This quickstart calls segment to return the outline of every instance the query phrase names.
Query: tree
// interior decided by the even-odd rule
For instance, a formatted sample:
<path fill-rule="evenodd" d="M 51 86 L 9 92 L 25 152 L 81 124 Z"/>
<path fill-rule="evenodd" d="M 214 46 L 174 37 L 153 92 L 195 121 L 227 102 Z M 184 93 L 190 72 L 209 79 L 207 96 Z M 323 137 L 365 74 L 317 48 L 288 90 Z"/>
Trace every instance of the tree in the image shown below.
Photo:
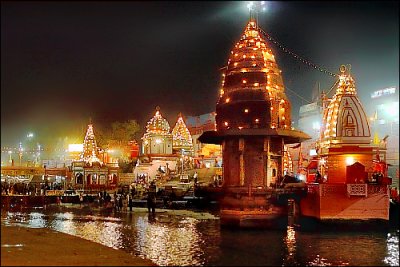
<path fill-rule="evenodd" d="M 125 145 L 128 141 L 135 140 L 140 130 L 140 126 L 136 120 L 129 120 L 125 122 L 114 121 L 116 122 L 111 123 L 111 126 L 99 127 L 96 130 L 96 139 L 99 146 L 105 148 L 112 143 L 120 145 Z"/>
<path fill-rule="evenodd" d="M 111 124 L 112 130 L 112 138 L 113 140 L 117 140 L 121 142 L 121 144 L 126 144 L 128 141 L 136 139 L 136 135 L 138 134 L 140 130 L 140 126 L 137 122 L 136 120 L 129 120 L 126 122 L 114 122 Z"/>

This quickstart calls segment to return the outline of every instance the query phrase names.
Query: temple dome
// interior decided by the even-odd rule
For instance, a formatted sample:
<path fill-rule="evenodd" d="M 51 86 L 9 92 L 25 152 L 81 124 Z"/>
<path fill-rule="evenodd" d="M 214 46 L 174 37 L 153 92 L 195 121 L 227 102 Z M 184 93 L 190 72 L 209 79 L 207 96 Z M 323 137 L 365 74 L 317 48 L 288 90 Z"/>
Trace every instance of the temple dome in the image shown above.
<path fill-rule="evenodd" d="M 237 128 L 291 128 L 291 107 L 284 91 L 284 86 L 281 71 L 276 63 L 275 58 L 271 49 L 261 34 L 255 20 L 250 20 L 245 29 L 241 38 L 236 44 L 232 51 L 223 75 L 222 87 L 220 91 L 220 97 L 217 104 L 217 114 L 216 118 L 217 130 L 227 130 Z"/>
<path fill-rule="evenodd" d="M 193 150 L 192 138 L 190 133 L 183 119 L 182 114 L 178 114 L 178 119 L 172 131 L 173 139 L 173 147 L 175 150 L 179 150 L 183 149 L 188 151 L 189 150 Z"/>
<path fill-rule="evenodd" d="M 344 65 L 341 65 L 339 79 L 335 95 L 331 99 L 327 108 L 324 112 L 323 121 L 323 128 L 321 132 L 321 145 L 326 147 L 332 144 L 350 143 L 357 144 L 369 144 L 371 141 L 371 136 L 368 118 L 358 97 L 354 79 Z"/>
<path fill-rule="evenodd" d="M 160 108 L 158 106 L 156 109 L 156 112 L 153 118 L 150 119 L 146 126 L 146 134 L 152 133 L 157 134 L 169 134 L 170 132 L 170 126 L 168 122 L 165 118 L 163 118 L 160 112 Z"/>

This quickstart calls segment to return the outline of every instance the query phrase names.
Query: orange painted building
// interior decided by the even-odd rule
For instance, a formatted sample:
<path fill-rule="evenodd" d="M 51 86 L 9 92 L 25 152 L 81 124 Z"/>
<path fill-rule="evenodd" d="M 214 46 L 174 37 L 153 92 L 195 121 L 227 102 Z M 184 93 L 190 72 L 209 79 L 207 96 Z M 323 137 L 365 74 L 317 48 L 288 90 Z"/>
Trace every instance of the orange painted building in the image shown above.
<path fill-rule="evenodd" d="M 321 137 L 317 145 L 317 156 L 311 161 L 307 180 L 308 184 L 308 195 L 300 201 L 301 216 L 316 218 L 320 220 L 370 220 L 376 219 L 389 221 L 389 187 L 390 181 L 387 177 L 387 166 L 384 161 L 386 149 L 384 140 L 378 144 L 373 144 L 367 116 L 358 98 L 354 80 L 345 66 L 341 66 L 340 73 L 335 95 L 328 102 L 324 109 L 323 124 L 321 131 Z M 314 166 L 321 176 L 318 183 L 316 177 L 317 172 L 313 173 Z"/>

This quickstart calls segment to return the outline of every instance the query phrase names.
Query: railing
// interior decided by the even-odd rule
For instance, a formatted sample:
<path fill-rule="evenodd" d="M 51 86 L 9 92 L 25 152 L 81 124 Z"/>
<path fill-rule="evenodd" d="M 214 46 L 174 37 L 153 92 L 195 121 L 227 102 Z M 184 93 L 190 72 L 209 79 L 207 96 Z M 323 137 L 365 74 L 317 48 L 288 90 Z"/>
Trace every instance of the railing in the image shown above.
<path fill-rule="evenodd" d="M 348 196 L 363 196 L 367 197 L 368 193 L 368 185 L 366 184 L 347 184 L 347 190 Z"/>
<path fill-rule="evenodd" d="M 388 194 L 388 186 L 386 185 L 381 185 L 369 184 L 368 187 L 368 194 L 370 194 L 383 193 Z"/>
<path fill-rule="evenodd" d="M 345 184 L 320 184 L 320 194 L 321 196 L 334 195 L 341 195 L 346 194 L 346 188 Z"/>

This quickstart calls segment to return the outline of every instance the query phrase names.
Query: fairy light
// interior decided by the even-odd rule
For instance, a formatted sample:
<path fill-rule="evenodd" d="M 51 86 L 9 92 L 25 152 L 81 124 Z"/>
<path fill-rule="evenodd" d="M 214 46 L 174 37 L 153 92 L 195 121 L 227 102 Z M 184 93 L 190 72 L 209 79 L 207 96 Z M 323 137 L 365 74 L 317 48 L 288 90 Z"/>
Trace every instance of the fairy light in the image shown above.
<path fill-rule="evenodd" d="M 180 113 L 177 121 L 172 131 L 173 141 L 173 147 L 175 148 L 179 148 L 179 149 L 183 148 L 188 150 L 192 148 L 193 143 L 191 135 L 183 119 L 181 114 Z"/>
<path fill-rule="evenodd" d="M 239 80 L 237 84 L 230 83 L 228 87 L 224 85 L 225 79 L 223 79 L 222 88 L 220 91 L 220 98 L 224 97 L 220 103 L 230 103 L 229 97 L 231 92 L 235 90 L 244 88 L 251 89 L 247 84 L 254 88 L 258 88 L 265 85 L 266 92 L 271 101 L 271 124 L 275 127 L 287 128 L 291 124 L 290 119 L 290 105 L 285 105 L 283 110 L 279 104 L 281 100 L 285 103 L 286 97 L 284 93 L 284 86 L 282 82 L 282 73 L 277 64 L 272 50 L 266 42 L 255 20 L 251 19 L 245 28 L 240 40 L 236 44 L 231 52 L 226 71 L 226 75 L 242 73 L 258 73 L 263 75 L 262 82 L 250 79 L 246 76 L 242 76 Z M 281 112 L 275 114 L 273 106 Z M 285 123 L 280 122 L 284 116 Z"/>

